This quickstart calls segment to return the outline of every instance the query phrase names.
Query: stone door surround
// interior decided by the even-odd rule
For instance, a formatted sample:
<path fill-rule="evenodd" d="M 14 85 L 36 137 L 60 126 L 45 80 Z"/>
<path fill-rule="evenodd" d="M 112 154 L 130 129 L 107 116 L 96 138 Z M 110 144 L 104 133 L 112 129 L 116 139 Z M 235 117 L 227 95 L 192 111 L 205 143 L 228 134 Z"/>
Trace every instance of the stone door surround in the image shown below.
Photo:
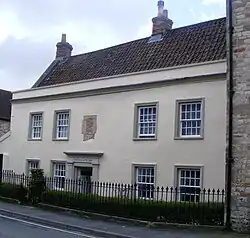
<path fill-rule="evenodd" d="M 99 164 L 100 166 L 99 160 L 103 155 L 105 153 L 101 152 L 97 152 L 81 151 L 65 151 L 64 154 L 66 154 L 68 157 L 67 161 L 68 169 L 68 178 L 74 179 L 75 169 L 77 167 L 91 167 L 93 168 L 92 181 L 98 181 L 99 179 Z"/>

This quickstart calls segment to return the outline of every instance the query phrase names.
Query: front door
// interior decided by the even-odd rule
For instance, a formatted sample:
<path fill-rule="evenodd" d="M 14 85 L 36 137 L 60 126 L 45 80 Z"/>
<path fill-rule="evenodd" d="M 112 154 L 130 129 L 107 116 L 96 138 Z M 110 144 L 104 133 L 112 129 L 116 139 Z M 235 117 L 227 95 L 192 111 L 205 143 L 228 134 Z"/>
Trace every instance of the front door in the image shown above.
<path fill-rule="evenodd" d="M 91 189 L 92 173 L 92 167 L 80 167 L 78 168 L 77 169 L 77 178 L 79 182 L 79 186 L 80 192 L 85 193 L 91 193 Z"/>

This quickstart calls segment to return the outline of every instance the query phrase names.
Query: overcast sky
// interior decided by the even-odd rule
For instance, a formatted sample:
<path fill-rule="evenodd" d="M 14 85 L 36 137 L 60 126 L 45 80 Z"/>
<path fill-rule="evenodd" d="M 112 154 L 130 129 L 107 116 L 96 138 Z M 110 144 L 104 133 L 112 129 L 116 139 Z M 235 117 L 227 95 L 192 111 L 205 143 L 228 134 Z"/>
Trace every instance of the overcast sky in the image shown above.
<path fill-rule="evenodd" d="M 17 90 L 31 87 L 55 57 L 56 43 L 60 40 L 62 32 L 67 34 L 67 41 L 71 43 L 74 47 L 73 54 L 78 54 L 102 48 L 143 37 L 150 35 L 152 27 L 151 20 L 157 13 L 157 0 L 51 0 L 0 0 L 0 89 Z M 165 0 L 165 8 L 169 10 L 169 16 L 174 22 L 174 28 L 225 16 L 226 8 L 226 0 Z"/>

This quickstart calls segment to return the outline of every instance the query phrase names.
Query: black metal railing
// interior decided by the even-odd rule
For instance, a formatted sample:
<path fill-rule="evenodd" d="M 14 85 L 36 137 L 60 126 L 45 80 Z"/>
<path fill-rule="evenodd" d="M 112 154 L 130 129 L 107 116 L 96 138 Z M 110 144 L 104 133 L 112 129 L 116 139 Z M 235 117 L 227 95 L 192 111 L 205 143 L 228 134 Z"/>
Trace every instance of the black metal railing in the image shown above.
<path fill-rule="evenodd" d="M 101 182 L 96 182 L 84 181 L 80 179 L 67 179 L 62 176 L 54 178 L 46 177 L 44 178 L 46 186 L 41 196 L 40 202 L 52 205 L 60 206 L 92 212 L 126 217 L 131 218 L 148 220 L 153 221 L 160 221 L 185 224 L 220 225 L 224 225 L 224 209 L 225 193 L 223 189 L 208 189 L 191 186 L 170 187 L 156 186 L 149 184 L 128 184 Z M 18 175 L 10 171 L 4 171 L 2 174 L 2 183 L 5 187 L 12 186 L 12 188 L 18 187 L 22 185 L 28 192 L 30 184 L 31 176 Z M 0 196 L 8 196 L 8 191 L 1 186 L 0 189 Z M 11 194 L 12 198 L 15 195 Z"/>

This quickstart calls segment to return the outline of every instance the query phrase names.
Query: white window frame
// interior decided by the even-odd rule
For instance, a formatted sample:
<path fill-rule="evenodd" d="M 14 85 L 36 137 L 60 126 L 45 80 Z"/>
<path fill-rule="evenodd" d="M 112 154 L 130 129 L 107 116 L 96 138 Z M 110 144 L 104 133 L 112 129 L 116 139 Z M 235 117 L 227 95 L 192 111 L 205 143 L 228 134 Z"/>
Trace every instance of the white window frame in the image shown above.
<path fill-rule="evenodd" d="M 177 113 L 176 120 L 176 133 L 175 138 L 178 139 L 203 139 L 204 137 L 204 111 L 205 99 L 203 98 L 199 98 L 197 99 L 177 100 L 176 115 Z M 183 129 L 182 125 L 185 123 L 186 125 L 186 132 L 184 135 L 183 132 L 182 128 Z M 192 108 L 197 109 L 197 104 L 200 104 L 200 110 L 191 110 L 194 109 Z M 184 112 L 182 106 L 185 106 L 186 110 Z M 182 118 L 183 115 L 186 118 Z M 189 111 L 186 109 L 189 108 Z M 199 133 L 196 132 L 199 130 Z M 190 133 L 188 133 L 189 129 Z M 195 133 L 193 133 L 194 131 L 195 129 Z"/>
<path fill-rule="evenodd" d="M 135 174 L 136 192 L 136 196 L 141 199 L 151 200 L 154 199 L 155 186 L 156 178 L 156 170 L 155 166 L 149 165 L 136 165 L 135 168 Z M 145 192 L 145 191 L 142 191 L 140 192 L 140 186 L 146 186 L 146 191 L 146 196 L 142 196 L 140 193 Z M 153 176 L 153 181 L 151 180 L 152 178 Z M 142 178 L 146 177 L 145 178 L 145 179 Z M 143 181 L 144 179 L 145 181 L 145 182 Z M 153 174 L 152 172 L 153 170 Z"/>
<path fill-rule="evenodd" d="M 27 175 L 29 176 L 31 175 L 31 171 L 35 169 L 40 169 L 40 160 L 36 159 L 28 159 L 27 162 Z M 32 166 L 30 165 L 35 165 L 33 164 L 37 164 L 37 166 Z"/>
<path fill-rule="evenodd" d="M 177 196 L 179 201 L 182 202 L 196 202 L 200 201 L 202 197 L 203 179 L 203 166 L 176 166 L 176 170 L 175 174 L 176 178 L 175 177 L 176 182 L 175 183 L 178 188 L 177 190 L 178 192 Z M 188 188 L 192 191 L 188 192 L 184 192 L 181 190 L 186 188 Z M 188 199 L 187 200 L 188 196 L 192 196 L 196 199 Z M 197 170 L 199 173 L 199 178 L 197 175 Z M 199 180 L 199 183 L 195 182 Z"/>
<path fill-rule="evenodd" d="M 154 102 L 152 103 L 147 103 L 135 104 L 135 116 L 134 135 L 134 139 L 137 140 L 149 140 L 153 139 L 153 140 L 157 138 L 158 115 L 158 102 Z M 141 133 L 141 129 L 142 131 L 144 128 L 144 133 Z"/>
<path fill-rule="evenodd" d="M 55 133 L 54 139 L 57 140 L 68 140 L 69 138 L 70 120 L 70 111 L 68 110 L 64 110 L 66 111 L 56 111 L 55 114 L 55 128 L 54 135 Z M 65 136 L 61 136 L 61 134 L 64 129 L 66 132 Z M 64 116 L 64 118 L 58 118 L 61 117 Z"/>
<path fill-rule="evenodd" d="M 31 113 L 30 116 L 30 129 L 29 136 L 30 140 L 41 140 L 42 138 L 43 122 L 43 113 L 41 112 L 37 112 L 35 113 Z"/>
<path fill-rule="evenodd" d="M 54 189 L 58 190 L 62 190 L 62 192 L 65 188 L 66 181 L 66 163 L 64 162 L 53 162 L 53 185 Z M 63 186 L 59 186 L 57 185 L 61 183 L 61 179 L 63 182 Z"/>

